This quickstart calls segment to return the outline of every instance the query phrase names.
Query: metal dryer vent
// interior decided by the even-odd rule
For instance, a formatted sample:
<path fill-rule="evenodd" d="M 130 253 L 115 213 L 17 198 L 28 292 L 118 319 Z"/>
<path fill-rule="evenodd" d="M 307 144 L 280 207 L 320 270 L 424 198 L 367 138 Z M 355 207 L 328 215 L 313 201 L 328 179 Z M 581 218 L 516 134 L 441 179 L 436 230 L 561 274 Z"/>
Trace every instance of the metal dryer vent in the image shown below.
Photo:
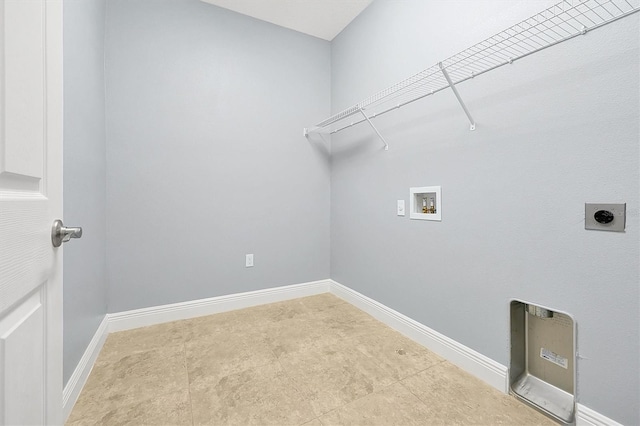
<path fill-rule="evenodd" d="M 527 312 L 530 314 L 540 318 L 552 318 L 553 316 L 553 311 L 543 308 L 539 306 L 528 304 L 530 305 L 526 305 L 527 307 Z"/>
<path fill-rule="evenodd" d="M 565 313 L 514 299 L 510 305 L 511 347 L 509 377 L 510 393 L 550 417 L 565 424 L 572 424 L 575 418 L 576 358 L 576 325 L 572 317 Z"/>

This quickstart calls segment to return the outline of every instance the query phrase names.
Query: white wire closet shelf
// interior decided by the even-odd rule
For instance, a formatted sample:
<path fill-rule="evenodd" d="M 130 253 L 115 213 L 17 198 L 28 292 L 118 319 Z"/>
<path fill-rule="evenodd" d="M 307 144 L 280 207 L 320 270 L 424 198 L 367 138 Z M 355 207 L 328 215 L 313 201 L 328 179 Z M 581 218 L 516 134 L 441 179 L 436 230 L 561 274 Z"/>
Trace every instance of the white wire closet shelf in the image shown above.
<path fill-rule="evenodd" d="M 640 10 L 640 0 L 564 0 L 557 4 L 406 79 L 373 95 L 309 128 L 304 128 L 304 136 L 314 133 L 332 134 L 367 121 L 388 149 L 388 144 L 372 123 L 371 119 L 451 87 L 470 122 L 470 129 L 475 130 L 475 122 L 455 87 L 458 84 L 542 50 L 573 38 L 632 14 Z"/>

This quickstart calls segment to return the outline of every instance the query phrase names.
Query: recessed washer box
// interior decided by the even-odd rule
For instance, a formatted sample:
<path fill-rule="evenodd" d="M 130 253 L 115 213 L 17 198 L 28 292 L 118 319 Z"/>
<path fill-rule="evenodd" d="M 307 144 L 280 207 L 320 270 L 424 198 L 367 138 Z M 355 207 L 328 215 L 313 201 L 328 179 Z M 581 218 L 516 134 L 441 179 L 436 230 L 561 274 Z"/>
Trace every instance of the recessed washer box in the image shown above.
<path fill-rule="evenodd" d="M 437 221 L 441 221 L 442 208 L 441 191 L 441 186 L 428 186 L 426 187 L 414 187 L 410 188 L 410 219 Z"/>

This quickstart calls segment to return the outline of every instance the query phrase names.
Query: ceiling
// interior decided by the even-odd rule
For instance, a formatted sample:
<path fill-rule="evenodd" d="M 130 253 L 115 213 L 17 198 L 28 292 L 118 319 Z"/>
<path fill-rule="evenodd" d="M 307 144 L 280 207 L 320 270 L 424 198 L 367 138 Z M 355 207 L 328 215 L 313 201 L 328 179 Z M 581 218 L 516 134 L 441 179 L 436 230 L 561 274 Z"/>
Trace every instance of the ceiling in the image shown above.
<path fill-rule="evenodd" d="M 336 36 L 374 0 L 202 0 L 202 1 L 249 16 L 326 40 L 330 41 Z"/>

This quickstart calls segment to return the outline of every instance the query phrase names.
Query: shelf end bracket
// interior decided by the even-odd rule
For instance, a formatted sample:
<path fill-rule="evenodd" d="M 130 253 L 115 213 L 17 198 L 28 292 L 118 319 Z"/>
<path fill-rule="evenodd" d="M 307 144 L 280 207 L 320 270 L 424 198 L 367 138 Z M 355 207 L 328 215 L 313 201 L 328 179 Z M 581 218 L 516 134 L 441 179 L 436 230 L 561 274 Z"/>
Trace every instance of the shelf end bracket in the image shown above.
<path fill-rule="evenodd" d="M 385 146 L 384 150 L 389 150 L 389 146 L 387 142 L 374 125 L 370 119 L 366 114 L 363 108 L 358 108 L 358 109 L 365 119 L 369 124 L 380 139 L 384 144 Z"/>
<path fill-rule="evenodd" d="M 457 99 L 465 113 L 470 123 L 470 130 L 472 131 L 476 129 L 476 124 L 467 107 L 466 106 L 453 82 L 450 77 L 446 69 L 440 61 L 438 64 L 440 69 L 444 76 Z"/>

